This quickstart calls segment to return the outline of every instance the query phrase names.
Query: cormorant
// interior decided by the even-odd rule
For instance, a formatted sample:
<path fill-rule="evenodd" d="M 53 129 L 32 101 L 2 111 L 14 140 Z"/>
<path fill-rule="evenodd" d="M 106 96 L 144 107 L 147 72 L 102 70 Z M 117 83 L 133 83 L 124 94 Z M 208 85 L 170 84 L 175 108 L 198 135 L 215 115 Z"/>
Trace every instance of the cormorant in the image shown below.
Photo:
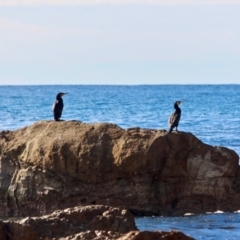
<path fill-rule="evenodd" d="M 176 127 L 176 131 L 178 131 L 177 129 L 181 116 L 181 108 L 180 110 L 179 105 L 184 101 L 176 101 L 174 105 L 175 111 L 170 117 L 169 120 L 169 133 L 171 133 L 174 127 Z"/>
<path fill-rule="evenodd" d="M 64 105 L 63 102 L 62 96 L 63 96 L 68 93 L 63 93 L 61 92 L 57 94 L 56 97 L 56 101 L 54 102 L 52 110 L 53 110 L 53 114 L 55 121 L 60 121 L 60 117 L 61 117 Z"/>

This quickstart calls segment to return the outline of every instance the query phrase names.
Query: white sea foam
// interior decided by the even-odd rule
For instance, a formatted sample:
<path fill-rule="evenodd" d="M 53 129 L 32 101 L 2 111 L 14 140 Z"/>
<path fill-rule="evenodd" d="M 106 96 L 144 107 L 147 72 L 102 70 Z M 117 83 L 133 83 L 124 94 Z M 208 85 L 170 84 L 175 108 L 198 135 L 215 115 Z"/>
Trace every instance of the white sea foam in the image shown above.
<path fill-rule="evenodd" d="M 194 213 L 185 213 L 184 216 L 189 216 L 194 215 Z"/>
<path fill-rule="evenodd" d="M 220 214 L 225 212 L 218 210 L 214 212 L 216 214 Z"/>
<path fill-rule="evenodd" d="M 223 211 L 219 210 L 218 210 L 214 212 L 206 212 L 206 214 L 220 214 L 225 213 Z"/>

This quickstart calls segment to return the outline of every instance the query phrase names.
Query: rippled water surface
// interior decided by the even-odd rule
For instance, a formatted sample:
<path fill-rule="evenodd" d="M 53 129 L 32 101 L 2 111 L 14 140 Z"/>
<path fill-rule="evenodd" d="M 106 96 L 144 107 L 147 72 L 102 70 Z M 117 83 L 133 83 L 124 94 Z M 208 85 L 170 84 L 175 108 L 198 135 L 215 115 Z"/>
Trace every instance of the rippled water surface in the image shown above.
<path fill-rule="evenodd" d="M 141 230 L 149 230 L 156 231 L 160 230 L 165 231 L 174 230 L 178 230 L 184 233 L 189 236 L 193 237 L 197 240 L 240 240 L 240 213 L 224 213 L 220 214 L 218 213 L 216 214 L 194 215 L 190 216 L 176 217 L 154 217 L 136 218 L 136 223 L 137 227 Z"/>
<path fill-rule="evenodd" d="M 197 137 L 204 142 L 214 146 L 224 146 L 232 149 L 240 155 L 240 109 L 239 105 L 240 101 L 240 85 L 187 85 L 125 86 L 80 86 L 64 85 L 62 86 L 0 86 L 0 130 L 12 130 L 32 124 L 37 121 L 53 119 L 52 114 L 52 105 L 58 92 L 68 92 L 69 94 L 63 97 L 65 106 L 62 118 L 65 120 L 79 120 L 87 123 L 100 122 L 110 122 L 115 123 L 123 128 L 134 127 L 162 129 L 168 129 L 168 117 L 173 111 L 173 103 L 177 100 L 185 100 L 181 106 L 182 112 L 182 118 L 178 129 L 181 131 L 191 132 Z M 240 214 L 213 214 L 211 215 L 203 215 L 183 217 L 145 218 L 136 219 L 138 225 L 140 229 L 154 230 L 162 230 L 177 229 L 198 239 L 240 239 Z"/>

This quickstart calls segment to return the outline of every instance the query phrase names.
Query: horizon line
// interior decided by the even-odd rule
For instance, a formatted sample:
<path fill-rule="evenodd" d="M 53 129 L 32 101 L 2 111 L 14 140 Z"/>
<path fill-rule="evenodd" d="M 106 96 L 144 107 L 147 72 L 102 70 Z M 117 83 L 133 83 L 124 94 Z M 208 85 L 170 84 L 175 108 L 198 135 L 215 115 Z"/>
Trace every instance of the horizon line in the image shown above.
<path fill-rule="evenodd" d="M 3 85 L 5 84 L 0 84 L 0 87 L 7 87 L 24 86 L 163 86 L 182 85 L 190 85 L 194 86 L 199 85 L 211 86 L 222 85 L 240 85 L 240 83 L 171 83 L 167 84 L 20 84 L 9 84 Z"/>
<path fill-rule="evenodd" d="M 154 5 L 165 6 L 194 5 L 240 5 L 240 1 L 238 0 L 182 0 L 110 0 L 55 0 L 50 0 L 52 1 L 44 0 L 10 0 L 6 1 L 4 0 L 0 0 L 0 6 L 12 7 L 21 6 L 61 6 L 92 6 L 109 5 L 113 6 L 114 5 Z"/>

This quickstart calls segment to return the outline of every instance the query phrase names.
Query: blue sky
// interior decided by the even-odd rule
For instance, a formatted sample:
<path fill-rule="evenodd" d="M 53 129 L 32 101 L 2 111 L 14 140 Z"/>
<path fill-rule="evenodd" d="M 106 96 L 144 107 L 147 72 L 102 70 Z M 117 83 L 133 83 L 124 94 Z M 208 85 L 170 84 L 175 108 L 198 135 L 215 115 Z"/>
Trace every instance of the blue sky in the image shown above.
<path fill-rule="evenodd" d="M 132 84 L 240 84 L 240 0 L 167 0 L 111 0 L 74 0 L 30 1 L 12 0 L 6 1 L 0 0 L 0 84 Z"/>

